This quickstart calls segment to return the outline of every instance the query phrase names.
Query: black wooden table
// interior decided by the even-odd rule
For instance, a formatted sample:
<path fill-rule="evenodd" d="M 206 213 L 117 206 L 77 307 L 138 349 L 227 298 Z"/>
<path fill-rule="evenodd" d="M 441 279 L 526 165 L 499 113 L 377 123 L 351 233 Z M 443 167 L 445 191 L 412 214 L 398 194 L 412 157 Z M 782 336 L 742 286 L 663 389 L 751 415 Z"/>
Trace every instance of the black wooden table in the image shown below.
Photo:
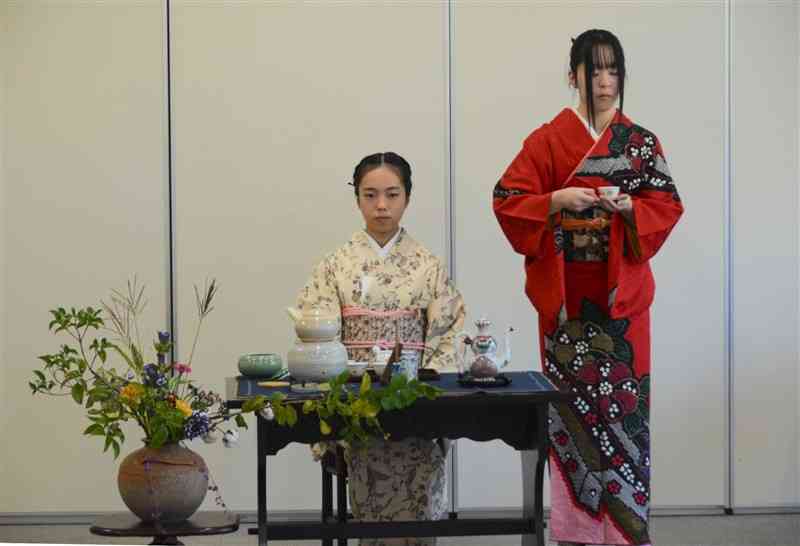
<path fill-rule="evenodd" d="M 259 388 L 257 379 L 239 377 L 227 380 L 227 405 L 239 408 L 246 399 L 258 395 L 267 395 L 279 391 L 287 395 L 286 402 L 298 405 L 298 422 L 294 427 L 282 426 L 257 416 L 257 474 L 258 526 L 259 546 L 266 546 L 268 540 L 321 539 L 325 545 L 337 538 L 342 545 L 350 538 L 450 536 L 520 534 L 523 546 L 544 546 L 543 495 L 544 470 L 549 444 L 547 432 L 549 403 L 572 400 L 573 394 L 559 392 L 540 372 L 507 372 L 511 385 L 494 388 L 471 388 L 459 386 L 456 374 L 442 374 L 440 380 L 429 382 L 445 391 L 435 400 L 418 400 L 406 410 L 382 412 L 379 417 L 383 429 L 397 440 L 410 437 L 459 439 L 466 438 L 476 441 L 501 440 L 522 454 L 523 513 L 521 518 L 463 518 L 454 513 L 446 520 L 374 522 L 347 521 L 345 497 L 340 492 L 337 518 L 323 516 L 318 522 L 294 521 L 269 523 L 267 517 L 267 457 L 276 455 L 281 449 L 292 442 L 311 444 L 323 440 L 316 415 L 303 415 L 299 405 L 314 395 L 293 393 L 286 388 Z M 331 501 L 331 483 L 329 479 L 323 486 L 323 506 Z"/>
<path fill-rule="evenodd" d="M 183 522 L 163 524 L 153 523 L 146 523 L 130 512 L 113 514 L 99 518 L 90 528 L 91 533 L 97 535 L 119 537 L 153 537 L 152 545 L 183 545 L 177 537 L 184 536 L 209 535 L 223 534 L 234 532 L 239 529 L 239 516 L 234 514 L 221 512 L 199 512 Z"/>

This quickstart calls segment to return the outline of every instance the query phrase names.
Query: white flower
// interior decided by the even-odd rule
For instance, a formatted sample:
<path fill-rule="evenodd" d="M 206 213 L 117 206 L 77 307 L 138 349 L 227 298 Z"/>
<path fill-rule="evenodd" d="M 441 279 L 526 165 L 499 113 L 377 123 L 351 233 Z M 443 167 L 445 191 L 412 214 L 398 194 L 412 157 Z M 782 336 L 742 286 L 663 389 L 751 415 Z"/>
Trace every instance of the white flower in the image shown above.
<path fill-rule="evenodd" d="M 259 411 L 259 415 L 263 418 L 268 421 L 272 421 L 274 419 L 275 415 L 273 410 L 270 406 L 266 406 L 260 410 Z"/>
<path fill-rule="evenodd" d="M 223 445 L 228 448 L 233 447 L 238 444 L 239 434 L 237 430 L 233 429 L 226 431 L 222 437 Z"/>
<path fill-rule="evenodd" d="M 203 441 L 208 444 L 210 444 L 214 443 L 219 440 L 219 433 L 216 431 L 211 430 L 206 433 L 206 434 L 202 436 Z"/>

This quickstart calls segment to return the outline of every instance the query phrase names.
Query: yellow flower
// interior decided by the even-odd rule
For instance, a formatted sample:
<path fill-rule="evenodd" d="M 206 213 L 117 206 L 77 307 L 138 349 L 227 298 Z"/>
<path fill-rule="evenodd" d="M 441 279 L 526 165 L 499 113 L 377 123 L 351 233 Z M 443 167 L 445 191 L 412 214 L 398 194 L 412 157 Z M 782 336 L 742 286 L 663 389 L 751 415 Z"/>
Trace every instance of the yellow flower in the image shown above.
<path fill-rule="evenodd" d="M 187 417 L 192 416 L 192 410 L 190 404 L 184 400 L 180 399 L 175 401 L 175 407 L 180 411 Z"/>
<path fill-rule="evenodd" d="M 144 388 L 141 384 L 135 383 L 130 383 L 121 389 L 120 393 L 120 397 L 128 402 L 129 404 L 134 405 L 138 404 L 139 400 L 144 392 Z"/>

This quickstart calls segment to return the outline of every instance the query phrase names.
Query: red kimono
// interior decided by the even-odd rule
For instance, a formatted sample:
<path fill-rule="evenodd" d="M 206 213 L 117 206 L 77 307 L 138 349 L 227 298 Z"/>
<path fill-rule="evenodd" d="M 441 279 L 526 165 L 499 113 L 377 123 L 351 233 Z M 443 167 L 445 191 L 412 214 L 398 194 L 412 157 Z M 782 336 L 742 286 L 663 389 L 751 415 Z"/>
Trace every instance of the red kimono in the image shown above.
<path fill-rule="evenodd" d="M 684 211 L 656 136 L 618 113 L 596 142 L 573 110 L 565 108 L 557 117 L 533 132 L 494 189 L 494 210 L 501 227 L 515 251 L 525 256 L 526 293 L 538 313 L 541 354 L 545 374 L 560 388 L 578 394 L 575 403 L 554 405 L 550 411 L 551 540 L 592 544 L 649 544 L 648 523 L 650 491 L 650 436 L 649 432 L 650 354 L 649 310 L 654 294 L 654 282 L 648 261 L 659 249 Z M 568 186 L 595 188 L 614 185 L 633 198 L 633 222 L 597 207 L 579 213 L 549 214 L 552 192 Z"/>

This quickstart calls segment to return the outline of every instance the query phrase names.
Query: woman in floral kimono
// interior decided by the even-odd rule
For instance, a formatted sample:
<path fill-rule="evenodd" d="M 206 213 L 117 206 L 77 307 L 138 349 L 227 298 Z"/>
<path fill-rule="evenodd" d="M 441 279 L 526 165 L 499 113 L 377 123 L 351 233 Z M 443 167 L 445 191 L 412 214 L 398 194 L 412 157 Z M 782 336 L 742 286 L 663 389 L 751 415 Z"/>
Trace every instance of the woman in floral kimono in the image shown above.
<path fill-rule="evenodd" d="M 578 108 L 567 108 L 526 138 L 523 147 L 494 188 L 494 211 L 502 229 L 515 251 L 525 256 L 526 293 L 539 314 L 539 335 L 544 372 L 559 388 L 576 393 L 575 403 L 553 405 L 550 412 L 551 539 L 567 544 L 649 545 L 648 523 L 650 494 L 650 333 L 649 310 L 654 294 L 654 282 L 649 264 L 682 214 L 683 208 L 657 137 L 622 114 L 625 76 L 624 52 L 617 38 L 608 31 L 588 30 L 573 41 L 570 57 L 570 84 L 578 89 L 580 101 Z M 619 188 L 618 197 L 602 198 L 596 189 L 605 185 Z"/>
<path fill-rule="evenodd" d="M 367 361 L 373 346 L 391 349 L 399 336 L 404 348 L 403 359 L 415 359 L 418 366 L 438 369 L 455 366 L 454 338 L 462 328 L 465 312 L 462 297 L 450 281 L 441 261 L 415 240 L 399 225 L 411 194 L 411 168 L 398 154 L 387 152 L 367 156 L 355 168 L 353 180 L 357 204 L 364 218 L 365 229 L 355 233 L 347 243 L 323 259 L 299 295 L 298 306 L 302 308 L 320 306 L 337 310 L 343 318 L 342 339 L 351 360 Z M 366 448 L 345 449 L 348 466 L 351 505 L 355 518 L 366 521 L 438 519 L 446 512 L 445 483 L 445 456 L 443 444 L 418 438 L 394 441 L 375 438 Z M 435 539 L 360 540 L 362 545 L 434 545 Z"/>

